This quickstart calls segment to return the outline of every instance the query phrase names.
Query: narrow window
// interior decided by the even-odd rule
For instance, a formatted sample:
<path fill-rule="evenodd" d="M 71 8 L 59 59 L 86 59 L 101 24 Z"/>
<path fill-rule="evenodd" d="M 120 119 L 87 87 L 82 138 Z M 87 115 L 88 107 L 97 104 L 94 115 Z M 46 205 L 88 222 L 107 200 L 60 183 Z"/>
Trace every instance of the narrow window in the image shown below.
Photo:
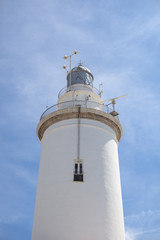
<path fill-rule="evenodd" d="M 74 168 L 74 181 L 78 181 L 83 182 L 83 167 L 82 163 L 75 163 Z"/>
<path fill-rule="evenodd" d="M 75 163 L 75 174 L 78 174 L 78 165 L 79 164 Z"/>
<path fill-rule="evenodd" d="M 81 175 L 83 173 L 82 164 L 81 162 L 80 164 L 80 168 L 79 171 Z"/>

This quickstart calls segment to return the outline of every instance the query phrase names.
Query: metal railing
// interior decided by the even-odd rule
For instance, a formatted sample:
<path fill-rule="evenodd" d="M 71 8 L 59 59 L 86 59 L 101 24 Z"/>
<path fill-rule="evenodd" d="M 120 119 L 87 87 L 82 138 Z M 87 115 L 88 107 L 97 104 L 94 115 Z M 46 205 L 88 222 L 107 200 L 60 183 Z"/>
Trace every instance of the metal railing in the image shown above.
<path fill-rule="evenodd" d="M 103 111 L 107 113 L 110 113 L 114 110 L 105 105 L 101 104 L 100 103 L 87 100 L 84 101 L 80 100 L 74 100 L 72 101 L 67 101 L 53 105 L 45 110 L 42 115 L 41 114 L 40 120 L 42 119 L 49 114 L 58 110 L 69 108 L 77 107 L 80 106 L 86 108 L 92 108 L 98 110 Z M 114 117 L 118 119 L 118 116 Z"/>
<path fill-rule="evenodd" d="M 74 86 L 72 88 L 68 88 L 66 87 L 62 88 L 58 94 L 58 99 L 64 94 L 69 91 L 76 90 Z M 93 89 L 93 92 L 100 96 L 101 93 L 97 88 L 93 87 L 89 89 L 88 90 L 92 91 Z"/>

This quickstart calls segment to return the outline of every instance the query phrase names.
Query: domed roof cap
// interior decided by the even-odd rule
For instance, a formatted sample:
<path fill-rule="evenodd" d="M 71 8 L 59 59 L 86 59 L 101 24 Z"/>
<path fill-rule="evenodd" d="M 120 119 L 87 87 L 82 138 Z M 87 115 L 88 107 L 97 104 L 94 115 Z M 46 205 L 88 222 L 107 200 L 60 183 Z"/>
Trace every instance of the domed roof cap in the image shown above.
<path fill-rule="evenodd" d="M 83 66 L 81 65 L 83 64 L 79 64 L 78 66 L 73 68 L 71 71 L 71 72 L 68 73 L 67 78 L 67 87 L 69 87 L 71 83 L 71 85 L 77 84 L 90 85 L 92 88 L 93 86 L 93 82 L 94 78 L 90 70 L 87 68 Z"/>

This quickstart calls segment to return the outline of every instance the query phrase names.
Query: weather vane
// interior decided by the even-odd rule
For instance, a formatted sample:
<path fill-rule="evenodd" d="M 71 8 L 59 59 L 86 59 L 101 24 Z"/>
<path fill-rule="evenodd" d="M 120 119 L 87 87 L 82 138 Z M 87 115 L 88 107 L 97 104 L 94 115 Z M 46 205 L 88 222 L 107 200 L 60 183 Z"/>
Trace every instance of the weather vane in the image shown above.
<path fill-rule="evenodd" d="M 71 87 L 71 59 L 73 55 L 77 55 L 78 53 L 78 51 L 76 50 L 72 53 L 74 54 L 68 55 L 70 56 L 64 55 L 64 58 L 65 60 L 69 58 L 70 60 L 70 76 L 69 87 Z M 63 65 L 62 68 L 67 70 L 67 67 L 66 65 Z M 69 71 L 67 71 L 67 72 L 68 72 Z"/>

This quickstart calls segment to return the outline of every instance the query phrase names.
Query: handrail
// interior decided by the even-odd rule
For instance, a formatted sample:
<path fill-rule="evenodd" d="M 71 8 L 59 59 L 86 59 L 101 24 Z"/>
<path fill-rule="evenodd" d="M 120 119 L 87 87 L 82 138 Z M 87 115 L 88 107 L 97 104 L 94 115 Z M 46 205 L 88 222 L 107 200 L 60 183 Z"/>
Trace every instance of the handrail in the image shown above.
<path fill-rule="evenodd" d="M 100 103 L 87 100 L 83 101 L 85 100 L 75 100 L 73 101 L 67 101 L 53 105 L 45 110 L 42 115 L 41 114 L 40 120 L 42 119 L 49 114 L 58 110 L 68 108 L 72 108 L 78 106 L 84 107 L 87 108 L 91 108 L 103 111 L 107 113 L 110 113 L 114 110 L 110 108 L 106 105 Z M 116 116 L 114 117 L 118 119 L 118 116 Z"/>
<path fill-rule="evenodd" d="M 61 89 L 60 92 L 58 93 L 58 100 L 63 94 L 65 94 L 67 91 L 68 88 L 67 87 L 65 87 Z M 94 92 L 98 95 L 100 96 L 100 91 L 96 87 L 92 87 Z M 72 89 L 69 89 L 70 92 Z M 73 86 L 74 87 L 74 86 Z M 73 88 L 74 89 L 74 88 Z"/>
<path fill-rule="evenodd" d="M 65 88 L 62 88 L 58 94 L 58 100 L 60 97 L 61 96 L 65 93 L 67 92 L 67 87 L 63 87 Z"/>

